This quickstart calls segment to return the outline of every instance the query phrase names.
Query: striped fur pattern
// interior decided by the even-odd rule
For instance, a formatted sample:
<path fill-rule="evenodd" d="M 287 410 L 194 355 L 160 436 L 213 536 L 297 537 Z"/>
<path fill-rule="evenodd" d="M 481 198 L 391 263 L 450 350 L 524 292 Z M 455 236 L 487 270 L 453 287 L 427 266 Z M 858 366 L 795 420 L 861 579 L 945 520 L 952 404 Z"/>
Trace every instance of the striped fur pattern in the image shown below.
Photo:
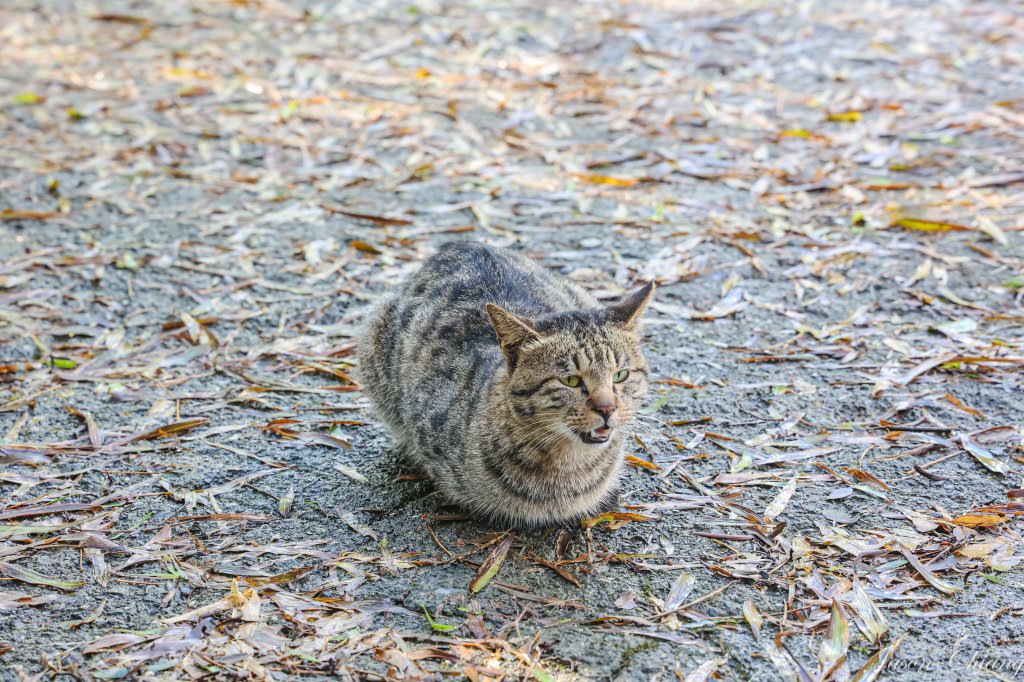
<path fill-rule="evenodd" d="M 384 297 L 371 312 L 359 340 L 360 378 L 378 416 L 387 424 L 408 461 L 426 473 L 449 500 L 495 525 L 533 527 L 572 522 L 615 506 L 625 440 L 629 437 L 631 419 L 647 393 L 649 368 L 640 349 L 639 320 L 653 292 L 653 282 L 615 306 L 604 307 L 580 287 L 509 251 L 467 241 L 446 245 L 397 291 Z"/>

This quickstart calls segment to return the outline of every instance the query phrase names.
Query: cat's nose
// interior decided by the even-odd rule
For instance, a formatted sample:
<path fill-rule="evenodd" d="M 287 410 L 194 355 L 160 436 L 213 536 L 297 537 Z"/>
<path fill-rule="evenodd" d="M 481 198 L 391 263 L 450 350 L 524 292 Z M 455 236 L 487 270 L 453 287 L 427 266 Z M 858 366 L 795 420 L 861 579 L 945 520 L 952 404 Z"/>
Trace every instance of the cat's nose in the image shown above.
<path fill-rule="evenodd" d="M 613 401 L 604 402 L 606 401 L 599 402 L 595 401 L 592 406 L 593 409 L 600 414 L 606 416 L 614 412 L 616 407 Z"/>

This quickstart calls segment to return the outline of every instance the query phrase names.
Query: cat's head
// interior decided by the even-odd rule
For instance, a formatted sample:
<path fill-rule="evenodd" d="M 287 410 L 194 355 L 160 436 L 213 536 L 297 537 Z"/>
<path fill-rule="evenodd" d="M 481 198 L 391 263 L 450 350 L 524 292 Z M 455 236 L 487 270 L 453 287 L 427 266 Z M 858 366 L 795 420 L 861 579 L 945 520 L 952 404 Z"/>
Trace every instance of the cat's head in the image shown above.
<path fill-rule="evenodd" d="M 580 443 L 594 447 L 602 447 L 615 437 L 641 406 L 647 391 L 649 367 L 640 349 L 639 324 L 644 311 L 653 294 L 654 286 L 653 281 L 618 304 L 602 308 L 566 312 L 533 319 L 518 316 L 494 304 L 488 304 L 487 308 L 508 367 L 508 397 L 510 407 L 520 425 L 536 432 L 537 444 L 544 448 L 557 443 Z"/>

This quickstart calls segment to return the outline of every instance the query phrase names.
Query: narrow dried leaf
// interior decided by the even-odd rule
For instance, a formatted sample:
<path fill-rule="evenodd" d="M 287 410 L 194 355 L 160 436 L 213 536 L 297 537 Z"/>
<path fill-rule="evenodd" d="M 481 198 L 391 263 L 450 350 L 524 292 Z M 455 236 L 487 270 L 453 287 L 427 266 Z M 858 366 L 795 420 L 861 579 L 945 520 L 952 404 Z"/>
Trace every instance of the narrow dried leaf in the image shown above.
<path fill-rule="evenodd" d="M 689 596 L 696 582 L 694 577 L 688 573 L 683 572 L 675 580 L 665 601 L 665 611 L 674 611 L 684 604 Z"/>
<path fill-rule="evenodd" d="M 831 122 L 854 122 L 862 120 L 863 116 L 862 112 L 854 110 L 849 111 L 838 112 L 827 115 L 827 120 Z"/>
<path fill-rule="evenodd" d="M 162 619 L 162 622 L 170 624 L 188 621 L 196 621 L 211 614 L 235 608 L 242 608 L 252 597 L 256 592 L 252 589 L 248 590 L 244 595 L 238 591 L 238 578 L 232 580 L 230 593 L 225 597 L 212 603 L 174 617 Z"/>
<path fill-rule="evenodd" d="M 782 514 L 793 495 L 796 489 L 797 481 L 797 477 L 795 474 L 783 487 L 782 489 L 765 509 L 764 517 L 768 522 L 773 522 Z"/>
<path fill-rule="evenodd" d="M 750 627 L 755 639 L 759 643 L 761 640 L 761 630 L 764 621 L 763 617 L 752 600 L 748 599 L 743 602 L 742 611 L 745 619 Z"/>
<path fill-rule="evenodd" d="M 56 594 L 32 595 L 0 592 L 0 611 L 16 609 L 25 606 L 34 606 L 43 605 L 63 598 Z"/>
<path fill-rule="evenodd" d="M 907 559 L 923 578 L 936 589 L 945 594 L 954 594 L 962 589 L 944 581 L 933 572 L 926 567 L 913 553 L 902 547 L 897 548 Z"/>
<path fill-rule="evenodd" d="M 280 498 L 278 502 L 278 511 L 283 517 L 287 518 L 291 515 L 295 498 L 294 488 L 290 484 L 288 493 Z"/>
<path fill-rule="evenodd" d="M 116 651 L 141 642 L 146 641 L 146 637 L 132 633 L 115 633 L 98 638 L 89 643 L 82 651 L 85 654 L 91 654 L 103 652 Z"/>
<path fill-rule="evenodd" d="M 103 444 L 103 435 L 93 417 L 90 413 L 80 410 L 74 408 L 68 407 L 68 411 L 72 414 L 82 419 L 86 425 L 90 443 L 95 448 L 100 448 Z"/>
<path fill-rule="evenodd" d="M 1001 246 L 1008 246 L 1009 242 L 1007 235 L 993 220 L 984 216 L 979 216 L 977 220 L 980 230 L 990 237 L 994 241 Z"/>
<path fill-rule="evenodd" d="M 833 597 L 831 608 L 831 616 L 827 635 L 820 647 L 818 657 L 823 669 L 828 670 L 841 659 L 846 656 L 849 642 L 849 623 L 839 602 Z"/>
<path fill-rule="evenodd" d="M 42 221 L 51 219 L 59 216 L 60 212 L 50 212 L 23 210 L 5 209 L 0 212 L 0 220 L 38 220 Z"/>
<path fill-rule="evenodd" d="M 316 432 L 297 432 L 292 435 L 308 443 L 315 443 L 324 445 L 338 449 L 346 449 L 351 450 L 353 446 L 346 440 L 325 434 Z"/>
<path fill-rule="evenodd" d="M 966 434 L 961 434 L 960 439 L 965 449 L 986 468 L 994 473 L 1005 474 L 1009 474 L 1009 468 L 1006 463 L 996 458 L 991 452 L 972 440 L 970 436 Z"/>
<path fill-rule="evenodd" d="M 782 644 L 780 639 L 777 635 L 774 639 L 764 641 L 764 650 L 768 657 L 775 667 L 781 679 L 785 682 L 811 682 L 812 678 L 797 660 L 791 656 Z"/>
<path fill-rule="evenodd" d="M 369 480 L 362 474 L 346 464 L 340 463 L 335 463 L 334 468 L 350 478 L 360 483 L 368 484 Z"/>
<path fill-rule="evenodd" d="M 851 678 L 851 682 L 872 682 L 880 676 L 907 635 L 902 635 L 890 646 L 880 650 L 870 657 L 863 667 Z"/>
<path fill-rule="evenodd" d="M 77 589 L 85 585 L 85 581 L 72 581 L 60 580 L 48 577 L 34 571 L 6 562 L 0 561 L 0 573 L 12 579 L 32 584 L 48 586 L 68 591 Z"/>
<path fill-rule="evenodd" d="M 351 512 L 344 510 L 339 507 L 336 511 L 341 519 L 351 528 L 359 534 L 377 541 L 380 537 L 370 527 L 360 522 L 356 516 Z"/>
<path fill-rule="evenodd" d="M 100 508 L 95 505 L 86 503 L 64 503 L 62 504 L 44 505 L 11 509 L 0 513 L 0 520 L 4 521 L 12 519 L 46 515 L 87 510 L 94 510 Z"/>
<path fill-rule="evenodd" d="M 617 529 L 630 522 L 639 522 L 656 521 L 658 517 L 654 517 L 632 512 L 607 512 L 598 516 L 587 519 L 584 523 L 585 527 L 591 528 L 602 523 L 609 523 L 609 528 L 613 529 Z"/>
<path fill-rule="evenodd" d="M 314 569 L 310 566 L 299 567 L 290 571 L 277 575 L 265 577 L 243 577 L 244 581 L 251 586 L 260 587 L 268 585 L 283 585 L 288 584 L 297 580 Z"/>
<path fill-rule="evenodd" d="M 705 682 L 710 679 L 720 667 L 726 663 L 724 656 L 706 661 L 685 676 L 684 682 Z"/>
<path fill-rule="evenodd" d="M 372 222 L 380 225 L 395 226 L 404 226 L 413 225 L 412 221 L 405 219 L 386 217 L 350 211 L 338 206 L 324 202 L 321 206 L 332 213 L 335 213 L 349 217 Z"/>
<path fill-rule="evenodd" d="M 877 646 L 888 631 L 889 627 L 887 620 L 882 612 L 863 588 L 859 580 L 854 580 L 854 584 L 850 594 L 850 605 L 854 611 L 856 624 L 861 631 L 871 644 Z"/>
<path fill-rule="evenodd" d="M 505 560 L 508 552 L 514 540 L 515 535 L 510 533 L 491 553 L 486 560 L 482 563 L 470 585 L 470 591 L 474 593 L 478 592 L 484 588 L 497 574 Z"/>
<path fill-rule="evenodd" d="M 135 442 L 167 437 L 180 434 L 209 424 L 211 420 L 204 418 L 198 418 L 196 419 L 191 419 L 162 426 L 132 438 L 129 442 Z"/>

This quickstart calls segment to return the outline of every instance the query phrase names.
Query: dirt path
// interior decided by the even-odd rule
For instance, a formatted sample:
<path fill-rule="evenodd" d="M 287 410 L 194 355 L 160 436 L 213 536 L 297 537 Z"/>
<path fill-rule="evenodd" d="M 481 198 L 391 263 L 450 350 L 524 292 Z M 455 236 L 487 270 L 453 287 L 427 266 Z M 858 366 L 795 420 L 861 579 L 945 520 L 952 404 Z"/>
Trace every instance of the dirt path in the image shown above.
<path fill-rule="evenodd" d="M 917 680 L 1024 679 L 1021 531 L 1024 201 L 1024 8 L 1009 2 L 686 2 L 295 2 L 83 3 L 13 0 L 0 9 L 0 679 L 305 679 L 332 672 L 344 679 L 431 679 L 456 670 L 469 679 L 776 680 L 874 679 Z M 353 383 L 353 329 L 374 297 L 406 276 L 444 240 L 476 239 L 520 249 L 609 299 L 653 276 L 662 284 L 647 329 L 656 390 L 632 452 L 622 513 L 562 538 L 554 531 L 515 537 L 461 519 L 403 471 Z M 481 563 L 508 547 L 498 573 L 475 594 L 468 589 Z"/>

